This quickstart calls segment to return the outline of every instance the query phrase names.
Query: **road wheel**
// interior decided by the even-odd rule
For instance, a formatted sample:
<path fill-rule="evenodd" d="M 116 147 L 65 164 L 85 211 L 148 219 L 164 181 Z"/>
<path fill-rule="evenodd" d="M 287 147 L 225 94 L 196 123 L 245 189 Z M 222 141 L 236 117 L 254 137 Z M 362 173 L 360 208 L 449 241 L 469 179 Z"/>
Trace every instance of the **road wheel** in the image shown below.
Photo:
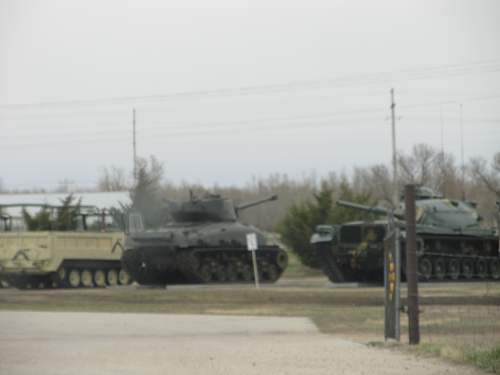
<path fill-rule="evenodd" d="M 490 268 L 489 266 L 491 277 L 496 280 L 500 279 L 500 260 L 495 260 L 497 259 L 490 261 Z"/>
<path fill-rule="evenodd" d="M 252 268 L 248 265 L 246 264 L 242 266 L 239 272 L 239 277 L 242 281 L 247 282 L 249 282 L 253 280 L 253 273 Z"/>
<path fill-rule="evenodd" d="M 461 270 L 462 272 L 462 276 L 467 279 L 472 279 L 474 272 L 473 261 L 470 259 L 466 259 L 462 260 Z"/>
<path fill-rule="evenodd" d="M 279 277 L 279 273 L 276 266 L 269 264 L 263 269 L 262 274 L 262 278 L 264 282 L 275 282 Z"/>
<path fill-rule="evenodd" d="M 106 275 L 104 271 L 99 269 L 94 271 L 94 282 L 97 287 L 101 287 L 101 288 L 106 286 Z"/>
<path fill-rule="evenodd" d="M 280 269 L 285 270 L 288 264 L 288 256 L 286 252 L 284 251 L 280 251 L 277 256 L 276 259 L 276 263 Z"/>
<path fill-rule="evenodd" d="M 475 264 L 476 272 L 479 278 L 481 279 L 485 279 L 488 275 L 488 268 L 486 260 L 482 259 L 478 259 Z"/>
<path fill-rule="evenodd" d="M 203 262 L 201 265 L 198 272 L 199 276 L 200 280 L 201 278 L 202 283 L 209 283 L 213 281 L 212 272 L 212 268 L 211 264 Z"/>
<path fill-rule="evenodd" d="M 81 272 L 81 282 L 82 286 L 87 287 L 85 288 L 90 288 L 94 286 L 93 282 L 93 278 L 92 271 L 86 269 Z"/>
<path fill-rule="evenodd" d="M 39 289 L 46 289 L 47 287 L 47 283 L 43 280 L 39 280 L 35 282 L 36 287 Z"/>
<path fill-rule="evenodd" d="M 57 275 L 60 281 L 63 282 L 66 278 L 67 274 L 67 270 L 64 267 L 60 267 L 57 273 Z"/>
<path fill-rule="evenodd" d="M 425 257 L 423 257 L 418 259 L 418 273 L 419 279 L 423 281 L 427 281 L 431 279 L 432 273 L 432 264 L 429 258 Z"/>
<path fill-rule="evenodd" d="M 116 286 L 118 282 L 118 272 L 114 269 L 109 269 L 107 272 L 107 284 L 110 286 Z"/>
<path fill-rule="evenodd" d="M 218 263 L 217 263 L 214 268 L 214 277 L 217 282 L 225 282 L 227 278 L 225 267 L 222 264 Z"/>
<path fill-rule="evenodd" d="M 55 274 L 53 278 L 55 282 L 56 282 L 58 287 L 66 287 L 68 286 L 68 282 L 67 278 L 68 276 L 68 272 L 66 268 L 62 267 L 60 267 L 57 272 L 57 274 Z"/>
<path fill-rule="evenodd" d="M 118 281 L 120 285 L 128 285 L 130 284 L 132 280 L 130 275 L 126 270 L 122 269 L 120 269 L 120 271 L 118 273 Z"/>
<path fill-rule="evenodd" d="M 80 285 L 81 280 L 80 271 L 76 269 L 71 269 L 68 274 L 67 279 L 67 280 L 69 287 L 74 288 L 78 288 Z"/>
<path fill-rule="evenodd" d="M 228 264 L 225 269 L 226 277 L 227 281 L 233 283 L 237 281 L 238 279 L 238 275 L 236 269 L 236 267 L 232 264 Z"/>
<path fill-rule="evenodd" d="M 459 278 L 460 274 L 460 264 L 458 260 L 456 259 L 450 259 L 448 262 L 448 273 L 449 277 L 453 280 L 457 280 Z"/>
<path fill-rule="evenodd" d="M 435 277 L 439 280 L 443 280 L 444 279 L 446 275 L 446 271 L 445 262 L 443 258 L 437 258 L 434 262 L 434 273 Z"/>
<path fill-rule="evenodd" d="M 31 281 L 26 279 L 23 279 L 18 281 L 12 284 L 17 288 L 23 290 L 32 289 L 32 285 Z"/>

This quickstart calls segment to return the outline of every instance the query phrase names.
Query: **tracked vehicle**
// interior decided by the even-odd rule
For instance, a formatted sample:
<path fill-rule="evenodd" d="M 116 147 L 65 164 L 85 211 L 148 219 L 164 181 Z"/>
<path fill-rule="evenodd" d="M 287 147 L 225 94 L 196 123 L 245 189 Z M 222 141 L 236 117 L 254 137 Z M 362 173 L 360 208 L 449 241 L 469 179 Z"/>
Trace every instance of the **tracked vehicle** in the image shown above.
<path fill-rule="evenodd" d="M 418 274 L 420 280 L 462 280 L 485 279 L 500 280 L 500 267 L 499 238 L 497 230 L 480 228 L 481 219 L 473 203 L 445 198 L 434 193 L 429 188 L 419 188 L 416 197 L 416 219 Z M 387 220 L 351 222 L 335 226 L 319 225 L 310 241 L 314 244 L 324 272 L 332 282 L 381 282 L 383 278 L 384 252 L 384 241 L 387 230 Z M 393 213 L 397 224 L 401 229 L 400 233 L 402 276 L 405 277 L 406 268 L 404 206 Z M 387 215 L 389 211 L 380 207 L 371 207 L 338 200 L 337 205 L 376 214 Z"/>
<path fill-rule="evenodd" d="M 129 230 L 122 259 L 125 268 L 138 283 L 146 285 L 160 285 L 184 283 L 240 283 L 251 282 L 253 278 L 251 255 L 247 250 L 246 237 L 247 233 L 256 233 L 259 247 L 256 253 L 261 282 L 276 282 L 286 268 L 288 259 L 285 251 L 275 245 L 268 243 L 263 232 L 252 226 L 246 225 L 238 221 L 238 211 L 277 199 L 276 195 L 253 202 L 235 206 L 231 200 L 213 194 L 200 199 L 192 196 L 189 201 L 178 203 L 170 202 L 167 211 L 171 219 L 162 229 L 153 231 L 143 231 L 140 214 L 132 214 L 129 218 Z"/>
<path fill-rule="evenodd" d="M 30 288 L 67 287 L 73 288 L 84 287 L 104 287 L 108 285 L 127 284 L 131 282 L 130 276 L 121 266 L 122 245 L 124 241 L 124 232 L 115 222 L 107 210 L 103 210 L 90 206 L 79 206 L 75 215 L 78 225 L 74 230 L 65 230 L 61 228 L 51 228 L 50 224 L 42 230 L 28 230 L 23 218 L 8 214 L 9 211 L 30 207 L 40 208 L 52 216 L 56 215 L 61 206 L 13 204 L 1 206 L 3 212 L 0 218 L 0 282 L 22 289 Z"/>

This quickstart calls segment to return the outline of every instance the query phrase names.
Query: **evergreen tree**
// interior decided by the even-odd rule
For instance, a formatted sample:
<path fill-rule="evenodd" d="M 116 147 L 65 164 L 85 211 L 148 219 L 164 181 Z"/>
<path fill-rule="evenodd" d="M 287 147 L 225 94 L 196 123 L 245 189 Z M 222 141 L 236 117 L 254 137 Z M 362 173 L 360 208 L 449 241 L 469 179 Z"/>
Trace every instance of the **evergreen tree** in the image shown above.
<path fill-rule="evenodd" d="M 47 231 L 52 229 L 52 223 L 50 217 L 50 211 L 45 207 L 44 207 L 34 215 L 29 214 L 29 213 L 24 207 L 22 211 L 24 221 L 29 231 Z"/>
<path fill-rule="evenodd" d="M 67 231 L 77 230 L 77 222 L 81 207 L 81 199 L 74 203 L 75 197 L 71 194 L 61 200 L 61 207 L 57 208 L 56 214 L 55 218 L 52 218 L 51 211 L 46 207 L 42 207 L 36 214 L 32 215 L 24 208 L 22 212 L 24 220 L 29 231 L 46 231 L 50 230 Z"/>
<path fill-rule="evenodd" d="M 78 218 L 81 208 L 81 198 L 74 204 L 75 197 L 71 194 L 65 198 L 61 200 L 61 207 L 57 209 L 57 214 L 55 223 L 54 228 L 55 230 L 64 231 L 71 231 L 77 229 L 77 222 Z"/>
<path fill-rule="evenodd" d="M 374 216 L 369 214 L 347 208 L 339 207 L 334 204 L 334 195 L 340 199 L 363 204 L 373 205 L 372 198 L 367 194 L 356 194 L 349 186 L 348 181 L 342 181 L 337 192 L 326 183 L 322 183 L 320 191 L 313 196 L 313 200 L 307 202 L 303 204 L 293 205 L 278 228 L 284 242 L 299 258 L 304 265 L 315 268 L 320 268 L 319 261 L 315 253 L 315 248 L 310 244 L 310 239 L 317 225 L 324 224 L 334 225 L 356 220 L 363 220 Z"/>

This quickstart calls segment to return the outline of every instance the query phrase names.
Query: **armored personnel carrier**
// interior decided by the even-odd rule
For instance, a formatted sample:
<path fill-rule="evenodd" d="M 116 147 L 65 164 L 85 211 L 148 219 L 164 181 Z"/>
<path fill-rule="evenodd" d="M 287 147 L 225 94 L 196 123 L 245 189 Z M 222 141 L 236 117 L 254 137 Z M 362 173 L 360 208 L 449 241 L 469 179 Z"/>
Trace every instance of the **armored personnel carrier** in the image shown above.
<path fill-rule="evenodd" d="M 418 273 L 420 280 L 445 280 L 500 279 L 500 259 L 498 230 L 480 228 L 481 218 L 475 209 L 475 205 L 469 202 L 443 198 L 427 188 L 418 188 L 416 196 L 416 221 Z M 311 238 L 321 262 L 323 271 L 332 282 L 350 282 L 355 281 L 378 282 L 383 280 L 384 250 L 384 240 L 386 236 L 388 220 L 351 222 L 335 226 L 321 225 L 316 228 L 316 232 Z M 400 233 L 402 276 L 405 277 L 405 234 L 404 205 L 394 212 L 396 223 L 401 229 Z M 337 205 L 380 215 L 388 215 L 389 211 L 380 207 L 371 207 L 338 200 Z"/>
<path fill-rule="evenodd" d="M 247 251 L 246 234 L 256 233 L 259 248 L 256 252 L 261 282 L 276 282 L 286 268 L 288 260 L 286 252 L 277 246 L 268 243 L 264 234 L 255 227 L 243 224 L 238 221 L 238 213 L 243 210 L 278 198 L 274 196 L 237 206 L 230 200 L 213 194 L 200 199 L 192 195 L 189 201 L 178 203 L 170 202 L 167 211 L 171 219 L 162 229 L 154 231 L 144 231 L 140 215 L 134 214 L 129 216 L 129 230 L 122 259 L 125 268 L 138 283 L 148 285 L 163 285 L 177 283 L 244 283 L 253 281 L 251 253 Z"/>
<path fill-rule="evenodd" d="M 124 241 L 124 231 L 117 225 L 108 211 L 89 206 L 77 206 L 74 212 L 75 228 L 52 227 L 55 218 L 63 209 L 68 210 L 68 206 L 57 206 L 25 204 L 11 204 L 0 206 L 2 214 L 0 218 L 0 282 L 19 288 L 62 287 L 104 287 L 108 285 L 127 284 L 131 282 L 130 276 L 121 266 L 122 245 Z M 29 208 L 39 208 L 46 217 L 45 225 L 36 230 L 30 229 L 23 217 L 7 213 L 13 211 Z"/>

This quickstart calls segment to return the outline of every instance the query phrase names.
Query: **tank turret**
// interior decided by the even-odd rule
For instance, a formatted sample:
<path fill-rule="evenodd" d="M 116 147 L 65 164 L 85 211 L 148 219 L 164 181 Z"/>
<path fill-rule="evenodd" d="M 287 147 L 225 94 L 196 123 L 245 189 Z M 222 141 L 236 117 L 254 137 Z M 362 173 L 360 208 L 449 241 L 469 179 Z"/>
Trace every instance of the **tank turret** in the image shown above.
<path fill-rule="evenodd" d="M 477 212 L 474 205 L 470 202 L 451 199 L 439 198 L 435 198 L 437 195 L 430 195 L 426 197 L 421 196 L 416 199 L 416 223 L 425 226 L 438 227 L 444 230 L 451 230 L 455 232 L 466 231 L 476 228 L 479 228 L 482 218 Z M 390 210 L 377 206 L 372 207 L 360 204 L 339 200 L 336 205 L 381 215 L 388 215 Z M 394 217 L 400 220 L 405 220 L 404 204 L 398 209 L 394 211 Z"/>
<path fill-rule="evenodd" d="M 198 199 L 192 193 L 190 199 L 184 202 L 168 202 L 167 209 L 170 219 L 159 231 L 135 231 L 128 234 L 123 259 L 125 266 L 139 283 L 144 284 L 227 282 L 248 282 L 252 280 L 251 258 L 246 247 L 246 234 L 256 233 L 259 246 L 257 257 L 262 281 L 275 282 L 287 266 L 287 255 L 283 250 L 268 241 L 267 236 L 257 228 L 238 222 L 238 212 L 277 199 L 276 195 L 250 202 L 237 205 L 231 200 L 215 194 L 210 194 Z"/>
<path fill-rule="evenodd" d="M 273 195 L 265 198 L 243 204 L 235 205 L 232 200 L 224 198 L 217 194 L 210 194 L 201 199 L 197 198 L 192 194 L 189 201 L 180 203 L 174 202 L 168 202 L 167 210 L 175 222 L 201 222 L 205 221 L 220 222 L 226 222 L 237 221 L 239 211 L 265 203 L 270 201 L 277 200 L 277 195 Z"/>

